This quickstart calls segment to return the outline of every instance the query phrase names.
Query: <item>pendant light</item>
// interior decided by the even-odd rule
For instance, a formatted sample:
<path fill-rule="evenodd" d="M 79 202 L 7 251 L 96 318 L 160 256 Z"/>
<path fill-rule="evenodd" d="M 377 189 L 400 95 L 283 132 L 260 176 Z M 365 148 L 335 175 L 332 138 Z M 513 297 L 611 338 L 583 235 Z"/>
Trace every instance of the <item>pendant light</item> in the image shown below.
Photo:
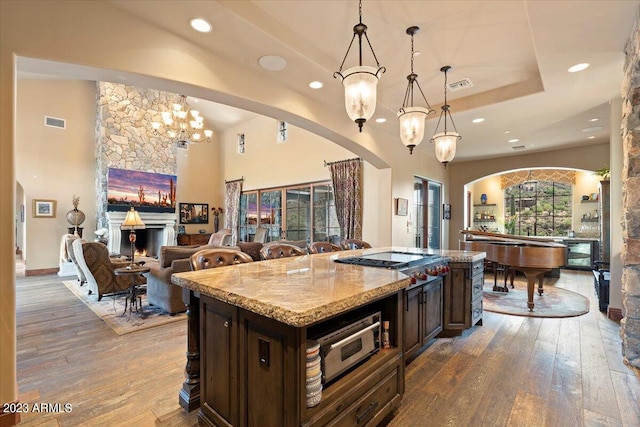
<path fill-rule="evenodd" d="M 437 159 L 446 166 L 455 157 L 456 151 L 456 147 L 457 141 L 462 137 L 458 134 L 450 112 L 450 107 L 447 103 L 447 72 L 452 68 L 449 66 L 444 66 L 439 70 L 445 74 L 444 87 L 444 103 L 441 108 L 442 110 L 435 131 L 436 132 L 430 140 L 435 144 L 435 151 Z M 453 132 L 447 130 L 447 117 L 450 120 L 454 130 Z M 444 128 L 443 132 L 437 133 L 437 131 L 444 116 Z"/>
<path fill-rule="evenodd" d="M 400 123 L 400 135 L 402 143 L 408 148 L 411 155 L 414 148 L 421 143 L 424 136 L 426 125 L 426 119 L 428 115 L 435 113 L 429 104 L 421 88 L 417 79 L 418 75 L 414 73 L 414 36 L 420 29 L 416 26 L 407 28 L 406 33 L 411 36 L 411 73 L 407 76 L 408 84 L 405 94 L 404 101 L 402 106 L 397 113 Z M 414 83 L 418 89 L 428 108 L 418 107 L 414 106 Z"/>
<path fill-rule="evenodd" d="M 345 91 L 345 106 L 349 117 L 358 124 L 360 133 L 365 122 L 372 117 L 375 111 L 377 86 L 380 76 L 387 70 L 380 66 L 367 35 L 367 26 L 362 23 L 362 1 L 359 1 L 359 23 L 353 27 L 354 34 L 338 71 L 334 73 L 334 78 L 341 78 Z M 359 65 L 348 69 L 343 72 L 343 67 L 356 36 L 358 37 L 359 59 Z M 376 67 L 368 66 L 363 66 L 362 53 L 362 37 L 364 36 L 370 48 L 376 63 Z"/>

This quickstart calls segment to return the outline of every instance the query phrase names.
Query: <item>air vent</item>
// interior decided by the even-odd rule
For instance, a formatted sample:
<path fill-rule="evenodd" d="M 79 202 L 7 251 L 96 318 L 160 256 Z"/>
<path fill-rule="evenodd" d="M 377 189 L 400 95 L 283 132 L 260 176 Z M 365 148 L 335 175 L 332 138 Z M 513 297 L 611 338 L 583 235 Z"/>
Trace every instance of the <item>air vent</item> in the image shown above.
<path fill-rule="evenodd" d="M 527 147 L 524 145 L 519 145 L 517 146 L 511 146 L 512 150 L 517 151 L 525 149 Z"/>
<path fill-rule="evenodd" d="M 447 86 L 451 92 L 454 92 L 470 88 L 474 86 L 470 79 L 466 78 L 465 79 L 455 82 L 447 84 Z"/>
<path fill-rule="evenodd" d="M 47 116 L 45 116 L 45 126 L 58 128 L 62 129 L 66 129 L 66 121 L 67 120 L 58 118 Z"/>

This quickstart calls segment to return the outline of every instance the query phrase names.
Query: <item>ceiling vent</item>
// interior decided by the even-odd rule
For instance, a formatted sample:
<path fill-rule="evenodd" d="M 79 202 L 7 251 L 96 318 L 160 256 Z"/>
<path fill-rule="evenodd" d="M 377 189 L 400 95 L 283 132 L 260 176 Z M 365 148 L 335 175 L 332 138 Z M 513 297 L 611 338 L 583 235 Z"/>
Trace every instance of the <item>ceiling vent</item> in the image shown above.
<path fill-rule="evenodd" d="M 61 129 L 66 129 L 66 121 L 67 120 L 48 116 L 45 116 L 45 126 L 49 127 L 53 127 Z"/>
<path fill-rule="evenodd" d="M 517 151 L 525 149 L 527 147 L 524 145 L 519 145 L 517 146 L 511 146 L 512 150 Z"/>
<path fill-rule="evenodd" d="M 464 79 L 456 82 L 450 83 L 447 84 L 447 86 L 451 92 L 454 92 L 470 88 L 474 86 L 470 79 L 466 78 Z"/>

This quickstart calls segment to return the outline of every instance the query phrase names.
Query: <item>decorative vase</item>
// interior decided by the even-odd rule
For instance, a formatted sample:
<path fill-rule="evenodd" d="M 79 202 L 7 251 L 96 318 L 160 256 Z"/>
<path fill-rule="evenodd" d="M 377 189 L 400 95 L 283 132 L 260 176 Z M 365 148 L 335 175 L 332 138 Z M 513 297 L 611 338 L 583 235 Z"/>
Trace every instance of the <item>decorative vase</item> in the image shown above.
<path fill-rule="evenodd" d="M 487 195 L 483 193 L 480 198 L 481 204 L 486 204 L 487 202 Z"/>
<path fill-rule="evenodd" d="M 216 214 L 216 216 L 214 216 L 214 232 L 218 232 L 219 230 L 219 218 Z"/>
<path fill-rule="evenodd" d="M 85 219 L 85 215 L 83 211 L 76 209 L 72 209 L 74 210 L 71 210 L 66 214 L 66 218 L 70 225 L 74 227 L 78 227 L 83 223 Z"/>

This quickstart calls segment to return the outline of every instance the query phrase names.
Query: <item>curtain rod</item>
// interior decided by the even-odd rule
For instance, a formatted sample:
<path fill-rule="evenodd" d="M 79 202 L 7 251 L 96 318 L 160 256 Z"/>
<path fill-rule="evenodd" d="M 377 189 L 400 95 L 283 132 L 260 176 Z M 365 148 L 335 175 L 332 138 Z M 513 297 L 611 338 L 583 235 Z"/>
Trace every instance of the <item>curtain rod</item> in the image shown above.
<path fill-rule="evenodd" d="M 362 162 L 363 160 L 362 158 L 358 157 L 356 158 L 348 159 L 330 162 L 324 161 L 324 166 L 326 167 L 331 165 L 334 164 L 342 163 L 356 160 Z"/>
<path fill-rule="evenodd" d="M 243 175 L 241 178 L 233 180 L 225 180 L 225 184 L 228 183 L 236 182 L 239 181 L 243 181 L 244 179 Z"/>

